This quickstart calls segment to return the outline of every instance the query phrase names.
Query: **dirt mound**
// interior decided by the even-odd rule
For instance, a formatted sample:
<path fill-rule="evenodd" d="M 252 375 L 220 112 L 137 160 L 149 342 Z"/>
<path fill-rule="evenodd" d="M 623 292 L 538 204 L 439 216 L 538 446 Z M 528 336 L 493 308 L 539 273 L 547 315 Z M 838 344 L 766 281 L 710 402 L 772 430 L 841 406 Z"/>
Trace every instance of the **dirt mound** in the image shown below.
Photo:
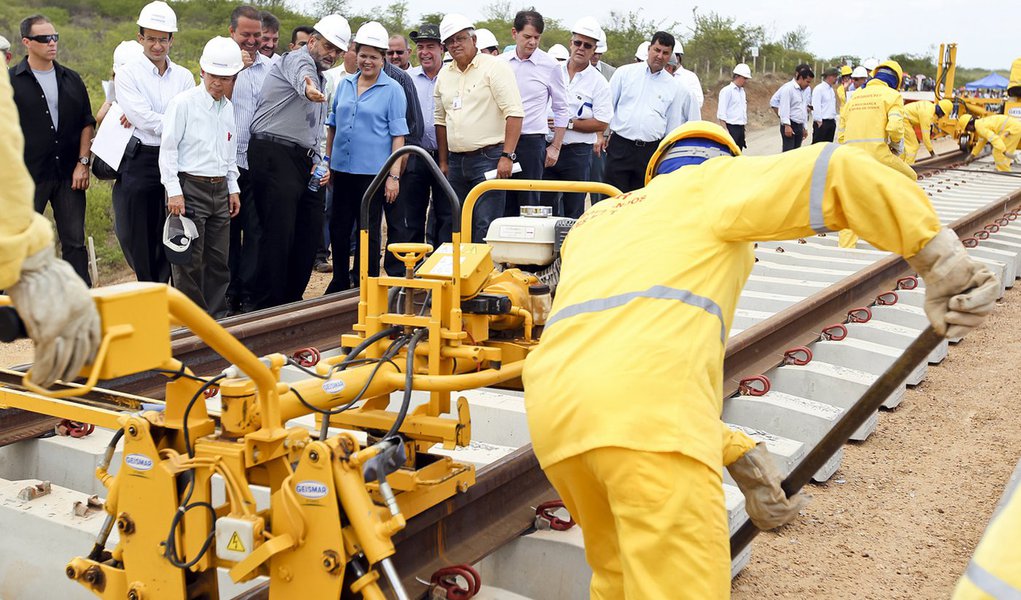
<path fill-rule="evenodd" d="M 747 82 L 745 88 L 748 105 L 748 127 L 755 128 L 776 125 L 778 121 L 776 116 L 769 107 L 769 100 L 778 88 L 789 80 L 788 76 L 776 74 L 765 74 Z M 731 82 L 728 78 L 709 83 L 706 79 L 702 80 L 703 87 L 706 91 L 702 112 L 703 119 L 717 122 L 716 117 L 720 90 Z"/>

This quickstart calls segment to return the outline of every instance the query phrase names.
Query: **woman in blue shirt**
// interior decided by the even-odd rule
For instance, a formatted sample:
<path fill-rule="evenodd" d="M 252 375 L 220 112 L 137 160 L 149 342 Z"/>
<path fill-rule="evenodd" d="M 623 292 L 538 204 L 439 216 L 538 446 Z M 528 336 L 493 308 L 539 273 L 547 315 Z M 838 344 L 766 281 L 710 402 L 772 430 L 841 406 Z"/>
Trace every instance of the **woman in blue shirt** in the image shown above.
<path fill-rule="evenodd" d="M 388 35 L 382 25 L 373 21 L 363 25 L 354 37 L 359 71 L 341 81 L 335 94 L 332 115 L 328 118 L 327 148 L 331 149 L 331 182 L 334 187 L 333 208 L 330 220 L 330 236 L 334 259 L 334 274 L 326 294 L 351 288 L 349 264 L 352 226 L 358 218 L 362 198 L 374 177 L 391 153 L 404 146 L 404 137 L 409 131 L 405 117 L 407 101 L 401 86 L 383 72 L 384 53 L 388 45 Z M 389 203 L 396 201 L 399 191 L 400 167 L 402 160 L 392 166 L 384 187 L 379 191 L 371 212 L 368 227 L 370 233 L 369 274 L 374 277 L 379 274 L 382 199 Z M 357 272 L 359 249 L 356 254 L 355 267 Z"/>

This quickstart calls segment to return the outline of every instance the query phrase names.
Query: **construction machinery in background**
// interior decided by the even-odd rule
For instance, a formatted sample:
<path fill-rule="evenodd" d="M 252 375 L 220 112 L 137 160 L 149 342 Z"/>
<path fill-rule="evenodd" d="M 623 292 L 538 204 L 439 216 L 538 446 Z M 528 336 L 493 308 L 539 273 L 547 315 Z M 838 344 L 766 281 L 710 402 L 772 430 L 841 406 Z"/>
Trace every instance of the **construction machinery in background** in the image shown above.
<path fill-rule="evenodd" d="M 357 326 L 341 338 L 342 354 L 325 358 L 271 354 L 259 358 L 177 290 L 160 284 L 131 283 L 92 291 L 102 320 L 103 341 L 92 364 L 81 371 L 87 382 L 40 389 L 25 376 L 19 384 L 0 385 L 0 404 L 117 430 L 96 475 L 108 490 L 105 523 L 90 553 L 67 562 L 65 574 L 101 598 L 123 600 L 217 598 L 217 568 L 226 568 L 235 583 L 267 575 L 271 598 L 385 598 L 378 580 L 382 570 L 396 598 L 407 598 L 390 559 L 395 552 L 391 538 L 412 517 L 473 485 L 475 468 L 429 450 L 467 446 L 471 438 L 470 409 L 464 396 L 452 408 L 451 393 L 483 386 L 519 387 L 524 358 L 535 346 L 551 305 L 551 286 L 556 283 L 559 246 L 573 222 L 538 210 L 521 217 L 494 221 L 483 244 L 470 239 L 473 206 L 487 189 L 529 189 L 620 194 L 606 183 L 489 181 L 472 190 L 462 211 L 456 196 L 427 152 L 407 146 L 391 156 L 364 195 L 360 221 L 367 224 L 370 204 L 393 162 L 412 152 L 430 166 L 454 215 L 464 214 L 453 227 L 452 241 L 434 250 L 427 244 L 391 244 L 388 248 L 406 267 L 405 277 L 368 276 L 368 230 L 361 228 L 360 285 Z M 171 355 L 170 330 L 176 324 L 189 329 L 231 364 L 216 375 L 199 375 Z M 168 377 L 164 399 L 134 397 L 96 387 L 99 381 L 154 370 Z M 314 413 L 318 434 L 290 421 Z M 253 485 L 268 489 L 269 507 L 257 507 Z M 111 475 L 110 460 L 123 440 L 123 464 Z M 108 550 L 107 539 L 116 525 L 119 542 Z M 220 410 L 207 410 L 206 399 L 218 397 Z"/>
<path fill-rule="evenodd" d="M 954 101 L 954 113 L 941 117 L 937 123 L 938 134 L 933 137 L 949 136 L 959 141 L 961 152 L 969 152 L 974 146 L 975 140 L 958 125 L 958 118 L 969 113 L 974 119 L 999 114 L 1005 114 L 1021 120 L 1021 58 L 1016 59 L 1012 64 L 1007 92 L 1007 96 L 990 98 L 957 94 L 955 86 L 957 45 L 953 43 L 941 44 L 937 61 L 937 73 L 935 89 L 935 101 L 947 98 Z"/>

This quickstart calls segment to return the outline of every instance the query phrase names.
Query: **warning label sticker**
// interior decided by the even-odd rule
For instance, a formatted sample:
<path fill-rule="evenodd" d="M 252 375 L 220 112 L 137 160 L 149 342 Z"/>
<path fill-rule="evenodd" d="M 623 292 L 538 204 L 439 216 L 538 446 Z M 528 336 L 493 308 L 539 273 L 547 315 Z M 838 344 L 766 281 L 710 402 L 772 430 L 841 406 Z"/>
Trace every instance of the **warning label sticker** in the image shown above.
<path fill-rule="evenodd" d="M 238 552 L 242 553 L 247 552 L 243 544 L 237 531 L 234 531 L 227 545 L 227 550 L 234 552 Z"/>

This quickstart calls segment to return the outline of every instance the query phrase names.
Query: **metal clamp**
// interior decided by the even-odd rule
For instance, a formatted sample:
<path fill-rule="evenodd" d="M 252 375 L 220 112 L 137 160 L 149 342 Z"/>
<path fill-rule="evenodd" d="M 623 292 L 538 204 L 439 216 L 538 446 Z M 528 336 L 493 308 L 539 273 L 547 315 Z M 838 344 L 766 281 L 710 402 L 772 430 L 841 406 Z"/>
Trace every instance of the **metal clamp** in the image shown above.
<path fill-rule="evenodd" d="M 793 365 L 802 366 L 807 364 L 812 360 L 813 355 L 810 349 L 804 346 L 796 346 L 785 351 L 783 363 L 786 365 Z"/>
<path fill-rule="evenodd" d="M 467 600 L 475 596 L 481 589 L 482 581 L 478 572 L 469 565 L 462 564 L 439 569 L 433 574 L 430 581 L 432 598 L 450 600 Z M 466 585 L 462 586 L 459 577 L 464 580 Z"/>
<path fill-rule="evenodd" d="M 918 278 L 914 276 L 907 276 L 909 277 L 904 277 L 897 280 L 896 285 L 896 290 L 910 290 L 917 289 L 918 285 Z"/>
<path fill-rule="evenodd" d="M 867 307 L 859 307 L 851 310 L 847 313 L 847 318 L 845 323 L 864 323 L 869 321 L 872 317 L 871 310 Z"/>
<path fill-rule="evenodd" d="M 982 230 L 974 232 L 973 237 L 979 240 L 985 240 L 989 238 L 991 234 L 989 230 Z"/>
<path fill-rule="evenodd" d="M 995 222 L 990 224 L 989 224 L 984 227 L 985 230 L 990 233 L 996 233 L 1000 230 L 1000 225 Z"/>
<path fill-rule="evenodd" d="M 740 394 L 750 396 L 762 396 L 769 392 L 771 385 L 769 379 L 764 375 L 756 375 L 754 376 L 746 377 L 740 380 L 738 388 Z"/>
<path fill-rule="evenodd" d="M 888 291 L 877 296 L 876 300 L 876 304 L 883 306 L 887 306 L 896 304 L 899 300 L 898 294 L 894 291 Z"/>
<path fill-rule="evenodd" d="M 94 431 L 94 425 L 70 420 L 64 419 L 55 426 L 54 430 L 57 435 L 75 438 L 82 438 L 87 436 Z"/>
<path fill-rule="evenodd" d="M 1005 216 L 997 218 L 993 222 L 1000 227 L 1005 227 L 1009 224 L 1011 220 Z"/>
<path fill-rule="evenodd" d="M 979 244 L 979 240 L 974 237 L 968 237 L 970 238 L 965 238 L 961 240 L 962 245 L 966 248 L 976 248 Z"/>
<path fill-rule="evenodd" d="M 1004 214 L 1004 218 L 1008 219 L 1006 220 L 1011 222 L 1015 220 L 1019 217 L 1019 211 L 1015 210 Z"/>
<path fill-rule="evenodd" d="M 833 341 L 840 341 L 846 338 L 848 334 L 846 326 L 838 323 L 838 324 L 829 325 L 821 330 L 821 337 L 826 340 Z"/>
<path fill-rule="evenodd" d="M 298 350 L 293 353 L 292 357 L 300 366 L 308 368 L 317 365 L 321 359 L 321 355 L 317 348 L 311 347 L 307 347 Z"/>
<path fill-rule="evenodd" d="M 782 246 L 778 246 L 773 250 L 778 253 L 782 253 L 786 252 Z"/>
<path fill-rule="evenodd" d="M 565 531 L 576 525 L 571 516 L 565 521 L 554 514 L 557 509 L 566 509 L 562 500 L 555 500 L 542 503 L 535 510 L 536 515 L 535 520 L 535 525 L 537 529 L 551 529 L 557 531 Z"/>

